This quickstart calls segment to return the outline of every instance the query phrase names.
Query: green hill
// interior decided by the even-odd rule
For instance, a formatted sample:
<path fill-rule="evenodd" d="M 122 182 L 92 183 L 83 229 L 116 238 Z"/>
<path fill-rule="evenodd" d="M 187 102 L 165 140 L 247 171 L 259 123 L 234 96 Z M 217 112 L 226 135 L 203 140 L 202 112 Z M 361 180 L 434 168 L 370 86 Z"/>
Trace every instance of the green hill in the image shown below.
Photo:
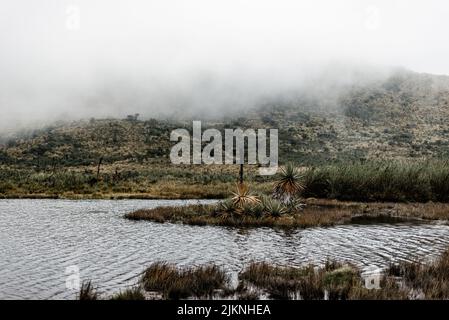
<path fill-rule="evenodd" d="M 318 95 L 299 94 L 268 101 L 264 104 L 235 116 L 204 120 L 202 128 L 279 128 L 280 162 L 294 161 L 304 166 L 317 166 L 335 163 L 363 162 L 373 160 L 408 160 L 445 159 L 449 154 L 449 77 L 399 71 L 387 79 L 368 84 L 354 85 L 343 89 L 335 99 L 329 101 Z M 173 143 L 169 141 L 170 133 L 175 128 L 191 128 L 193 119 L 175 119 L 167 120 L 145 119 L 139 120 L 130 116 L 126 119 L 93 119 L 58 123 L 43 129 L 16 133 L 13 137 L 4 138 L 0 150 L 0 191 L 3 195 L 72 193 L 77 194 L 144 193 L 149 196 L 195 196 L 186 190 L 199 184 L 210 183 L 223 185 L 200 194 L 208 197 L 223 196 L 223 186 L 232 186 L 238 171 L 237 166 L 175 166 L 170 163 L 168 156 Z M 255 176 L 255 168 L 248 168 L 250 179 L 266 180 Z M 96 172 L 101 161 L 100 174 Z"/>

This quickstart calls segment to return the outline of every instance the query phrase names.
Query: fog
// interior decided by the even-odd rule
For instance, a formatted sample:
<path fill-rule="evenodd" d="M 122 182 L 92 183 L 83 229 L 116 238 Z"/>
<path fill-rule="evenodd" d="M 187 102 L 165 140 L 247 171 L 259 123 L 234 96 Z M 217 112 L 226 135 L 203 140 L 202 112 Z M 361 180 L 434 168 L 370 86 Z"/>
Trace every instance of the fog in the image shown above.
<path fill-rule="evenodd" d="M 449 28 L 449 3 L 442 1 L 373 0 L 319 1 L 213 0 L 166 0 L 162 1 L 114 0 L 2 0 L 0 14 L 0 133 L 47 121 L 76 119 L 90 117 L 123 117 L 130 113 L 140 113 L 144 117 L 191 116 L 220 116 L 254 106 L 268 99 L 297 91 L 321 94 L 348 84 L 373 81 L 387 77 L 393 67 L 402 67 L 419 72 L 449 74 L 449 43 L 446 38 Z"/>

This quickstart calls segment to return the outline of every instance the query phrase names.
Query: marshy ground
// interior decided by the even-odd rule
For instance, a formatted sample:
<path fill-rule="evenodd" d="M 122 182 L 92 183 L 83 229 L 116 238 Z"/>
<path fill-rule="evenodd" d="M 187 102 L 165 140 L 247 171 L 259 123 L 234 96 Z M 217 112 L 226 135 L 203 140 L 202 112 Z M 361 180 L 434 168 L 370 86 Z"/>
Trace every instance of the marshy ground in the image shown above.
<path fill-rule="evenodd" d="M 369 163 L 311 168 L 299 167 L 291 163 L 283 166 L 272 180 L 265 185 L 265 192 L 251 192 L 249 183 L 241 181 L 236 184 L 236 190 L 231 193 L 231 197 L 214 205 L 192 205 L 185 207 L 157 208 L 140 210 L 126 214 L 125 218 L 136 220 L 146 220 L 158 222 L 179 222 L 195 225 L 214 225 L 223 226 L 301 228 L 349 223 L 356 219 L 433 219 L 447 220 L 449 213 L 449 205 L 445 203 L 435 203 L 430 201 L 445 201 L 447 196 L 449 164 L 442 162 L 437 165 L 428 163 L 404 164 Z M 321 199 L 309 198 L 315 195 Z M 405 201 L 415 201 L 410 203 Z"/>
<path fill-rule="evenodd" d="M 239 172 L 239 165 L 215 165 L 205 166 L 173 165 L 159 162 L 145 165 L 124 164 L 119 167 L 104 163 L 98 177 L 95 173 L 96 166 L 66 168 L 51 170 L 0 165 L 0 198 L 20 198 L 117 199 L 225 199 L 234 190 Z M 417 161 L 378 161 L 337 163 L 304 167 L 302 163 L 295 163 L 302 175 L 301 182 L 304 187 L 303 198 L 335 199 L 345 201 L 372 202 L 449 202 L 449 162 L 440 160 Z M 259 176 L 257 166 L 244 165 L 244 179 L 254 194 L 267 195 L 271 193 L 278 176 Z"/>
<path fill-rule="evenodd" d="M 124 300 L 167 299 L 230 299 L 253 300 L 257 299 L 336 300 L 389 299 L 399 300 L 410 299 L 449 299 L 449 251 L 445 251 L 436 261 L 425 264 L 418 262 L 404 262 L 397 264 L 392 264 L 383 272 L 376 274 L 378 283 L 373 287 L 366 286 L 366 279 L 361 270 L 350 264 L 332 261 L 328 261 L 322 266 L 309 265 L 301 267 L 293 267 L 272 265 L 262 262 L 250 264 L 239 273 L 237 285 L 232 286 L 229 278 L 226 272 L 218 266 L 212 264 L 194 267 L 179 268 L 174 265 L 163 262 L 155 262 L 145 270 L 136 286 L 120 292 L 110 297 L 101 297 L 91 282 L 84 282 L 77 298 L 87 300 L 106 298 Z"/>
<path fill-rule="evenodd" d="M 374 202 L 370 203 L 356 202 L 344 202 L 336 200 L 316 199 L 309 198 L 304 201 L 305 206 L 301 209 L 290 213 L 277 216 L 262 211 L 260 215 L 254 214 L 224 212 L 224 208 L 219 204 L 204 205 L 196 204 L 180 207 L 159 207 L 151 209 L 143 209 L 125 214 L 125 218 L 133 220 L 145 220 L 162 223 L 166 222 L 175 223 L 182 223 L 194 225 L 211 225 L 235 227 L 263 227 L 294 228 L 321 227 L 362 221 L 375 222 L 395 222 L 403 220 L 418 219 L 426 221 L 441 220 L 445 221 L 449 220 L 449 204 L 443 203 L 386 203 Z"/>

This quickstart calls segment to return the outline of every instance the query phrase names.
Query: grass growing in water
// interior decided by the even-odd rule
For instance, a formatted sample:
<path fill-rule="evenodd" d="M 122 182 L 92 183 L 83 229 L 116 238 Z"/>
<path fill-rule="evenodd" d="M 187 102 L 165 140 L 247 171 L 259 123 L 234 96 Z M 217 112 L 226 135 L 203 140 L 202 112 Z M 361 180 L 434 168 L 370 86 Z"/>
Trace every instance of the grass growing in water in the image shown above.
<path fill-rule="evenodd" d="M 252 262 L 238 274 L 238 286 L 234 289 L 229 287 L 228 277 L 224 271 L 215 265 L 210 265 L 185 268 L 179 268 L 174 265 L 162 262 L 156 262 L 148 267 L 141 278 L 141 286 L 132 288 L 121 292 L 110 298 L 120 300 L 140 300 L 145 298 L 143 290 L 153 293 L 158 293 L 162 299 L 213 298 L 230 298 L 250 300 L 258 299 L 267 297 L 271 299 L 343 300 L 388 299 L 394 300 L 413 299 L 437 299 L 444 300 L 449 299 L 449 249 L 436 260 L 427 264 L 416 262 L 404 262 L 397 264 L 391 264 L 380 277 L 380 289 L 367 289 L 360 269 L 352 265 L 333 261 L 329 261 L 319 267 L 312 265 L 300 267 L 278 266 L 272 265 L 262 262 Z M 82 300 L 95 300 L 100 298 L 90 281 L 83 283 L 78 298 Z"/>
<path fill-rule="evenodd" d="M 220 289 L 224 289 L 228 283 L 228 279 L 224 271 L 214 265 L 202 266 L 195 268 L 191 268 L 179 269 L 173 265 L 165 263 L 155 263 L 148 268 L 143 274 L 141 282 L 145 290 L 150 291 L 160 291 L 165 299 L 181 299 L 190 297 L 205 298 L 211 298 L 215 290 Z"/>
<path fill-rule="evenodd" d="M 129 288 L 119 292 L 111 297 L 111 300 L 145 300 L 145 297 L 140 287 L 136 287 L 132 288 Z"/>
<path fill-rule="evenodd" d="M 292 299 L 315 300 L 324 299 L 326 292 L 329 299 L 347 299 L 349 296 L 349 292 L 352 287 L 358 285 L 358 271 L 354 267 L 334 262 L 329 262 L 322 268 L 317 268 L 311 265 L 300 268 L 290 267 L 282 267 L 274 266 L 264 263 L 251 263 L 239 276 L 245 289 L 249 285 L 255 286 L 263 292 L 268 294 L 269 298 L 276 299 Z"/>
<path fill-rule="evenodd" d="M 449 250 L 442 254 L 433 264 L 413 263 L 406 262 L 394 265 L 391 265 L 387 271 L 387 275 L 399 277 L 403 280 L 405 287 L 413 290 L 416 295 L 429 299 L 449 299 Z"/>
<path fill-rule="evenodd" d="M 99 296 L 98 295 L 96 288 L 95 289 L 91 281 L 90 280 L 82 283 L 78 297 L 79 300 L 97 300 Z"/>
<path fill-rule="evenodd" d="M 364 281 L 359 270 L 355 267 L 334 262 L 328 263 L 322 268 L 315 268 L 311 266 L 300 268 L 272 266 L 264 263 L 252 263 L 239 275 L 240 280 L 259 288 L 264 292 L 268 293 L 271 298 L 277 298 L 290 299 L 295 298 L 306 299 L 320 299 L 327 298 L 332 300 L 349 299 L 357 300 L 366 299 L 392 299 L 396 300 L 409 299 L 433 299 L 444 300 L 449 299 L 449 249 L 436 260 L 428 264 L 417 262 L 402 262 L 398 264 L 392 264 L 380 278 L 380 289 L 367 289 L 364 285 Z"/>

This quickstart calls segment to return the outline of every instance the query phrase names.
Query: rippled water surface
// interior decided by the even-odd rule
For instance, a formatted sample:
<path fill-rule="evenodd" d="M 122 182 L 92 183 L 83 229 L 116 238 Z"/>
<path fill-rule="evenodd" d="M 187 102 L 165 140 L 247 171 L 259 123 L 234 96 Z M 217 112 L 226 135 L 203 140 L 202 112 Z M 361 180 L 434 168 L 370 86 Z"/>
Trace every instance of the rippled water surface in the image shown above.
<path fill-rule="evenodd" d="M 57 200 L 0 200 L 0 299 L 73 299 L 77 293 L 66 289 L 66 268 L 75 265 L 79 268 L 81 279 L 91 279 L 103 293 L 110 294 L 135 283 L 138 276 L 149 263 L 162 260 L 182 265 L 192 265 L 215 262 L 234 274 L 250 261 L 268 261 L 280 264 L 299 265 L 306 263 L 320 264 L 328 258 L 354 262 L 361 267 L 374 265 L 383 268 L 392 260 L 433 259 L 449 246 L 449 226 L 442 224 L 421 224 L 403 223 L 391 225 L 387 224 L 351 225 L 326 228 L 315 228 L 290 232 L 268 229 L 241 230 L 216 227 L 204 227 L 173 224 L 160 224 L 144 221 L 130 221 L 123 218 L 123 214 L 132 210 L 163 205 L 181 205 L 198 201 L 168 200 L 103 200 L 79 201 Z"/>

